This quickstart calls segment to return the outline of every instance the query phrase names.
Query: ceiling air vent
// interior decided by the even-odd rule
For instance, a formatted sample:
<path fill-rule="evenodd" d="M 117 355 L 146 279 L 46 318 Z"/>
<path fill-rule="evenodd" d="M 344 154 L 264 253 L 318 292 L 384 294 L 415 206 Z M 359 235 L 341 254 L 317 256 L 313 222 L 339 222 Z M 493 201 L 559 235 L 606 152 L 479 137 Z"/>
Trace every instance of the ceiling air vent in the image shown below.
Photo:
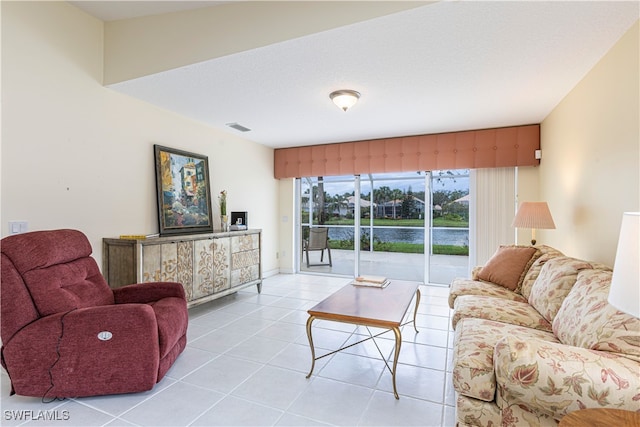
<path fill-rule="evenodd" d="M 225 125 L 234 129 L 243 132 L 247 132 L 252 130 L 248 128 L 241 125 L 237 123 L 228 123 Z"/>

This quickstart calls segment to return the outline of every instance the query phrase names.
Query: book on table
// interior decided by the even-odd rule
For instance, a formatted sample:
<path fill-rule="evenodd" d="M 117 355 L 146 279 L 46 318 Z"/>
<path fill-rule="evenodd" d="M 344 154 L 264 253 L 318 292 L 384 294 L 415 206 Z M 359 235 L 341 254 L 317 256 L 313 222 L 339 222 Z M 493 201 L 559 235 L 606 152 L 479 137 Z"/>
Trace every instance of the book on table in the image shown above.
<path fill-rule="evenodd" d="M 383 288 L 387 286 L 390 282 L 387 278 L 382 276 L 363 275 L 355 278 L 351 283 L 352 285 L 357 286 L 361 286 L 378 287 Z"/>
<path fill-rule="evenodd" d="M 145 235 L 141 234 L 124 234 L 119 236 L 120 239 L 135 240 L 142 240 L 154 238 L 161 236 L 157 233 L 153 233 L 155 234 L 149 234 Z"/>

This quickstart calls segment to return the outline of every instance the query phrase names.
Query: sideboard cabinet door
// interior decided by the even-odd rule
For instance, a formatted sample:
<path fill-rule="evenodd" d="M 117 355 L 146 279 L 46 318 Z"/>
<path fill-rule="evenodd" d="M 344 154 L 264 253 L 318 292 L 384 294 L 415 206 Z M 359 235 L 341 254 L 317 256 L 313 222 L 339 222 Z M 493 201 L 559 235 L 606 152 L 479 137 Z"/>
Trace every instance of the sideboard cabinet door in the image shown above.
<path fill-rule="evenodd" d="M 230 282 L 229 278 L 230 272 L 230 239 L 228 238 L 218 238 L 214 240 L 214 246 L 213 250 L 214 254 L 214 293 L 224 292 L 230 288 Z"/>
<path fill-rule="evenodd" d="M 202 239 L 194 242 L 194 254 L 195 258 L 194 267 L 194 275 L 193 298 L 196 299 L 204 297 L 213 294 L 214 285 L 213 284 L 214 279 L 213 260 L 213 239 Z"/>
<path fill-rule="evenodd" d="M 194 265 L 194 245 L 195 241 L 181 241 L 177 243 L 177 260 L 175 281 L 176 281 L 182 284 L 188 301 L 195 300 L 193 289 Z"/>

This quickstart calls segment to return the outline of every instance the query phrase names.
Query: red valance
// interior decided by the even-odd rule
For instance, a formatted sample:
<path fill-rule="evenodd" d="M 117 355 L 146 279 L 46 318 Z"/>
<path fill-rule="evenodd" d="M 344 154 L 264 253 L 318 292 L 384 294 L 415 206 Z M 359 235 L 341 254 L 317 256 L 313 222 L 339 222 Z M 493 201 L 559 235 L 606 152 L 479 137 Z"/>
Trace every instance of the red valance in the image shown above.
<path fill-rule="evenodd" d="M 466 169 L 489 168 L 539 165 L 534 152 L 540 149 L 540 125 L 532 125 L 391 138 L 320 145 L 275 149 L 274 154 L 274 178 L 296 178 L 308 176 L 331 176 L 373 173 L 406 172 L 428 170 Z"/>

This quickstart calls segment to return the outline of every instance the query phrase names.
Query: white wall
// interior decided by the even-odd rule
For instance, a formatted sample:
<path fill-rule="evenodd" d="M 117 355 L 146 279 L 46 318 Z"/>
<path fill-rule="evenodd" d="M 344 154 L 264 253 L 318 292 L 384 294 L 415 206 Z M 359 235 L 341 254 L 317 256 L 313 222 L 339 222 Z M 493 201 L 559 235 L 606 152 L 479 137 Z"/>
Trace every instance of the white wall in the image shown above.
<path fill-rule="evenodd" d="M 516 209 L 522 202 L 533 201 L 541 201 L 539 193 L 539 175 L 540 169 L 539 165 L 534 167 L 517 167 L 516 206 L 514 206 L 514 217 L 515 215 Z M 513 230 L 516 232 L 516 244 L 529 245 L 531 241 L 531 229 L 518 228 Z M 547 244 L 548 242 L 540 239 L 539 237 L 540 232 L 536 229 L 537 244 Z"/>
<path fill-rule="evenodd" d="M 556 224 L 557 230 L 539 230 L 539 240 L 556 247 L 568 255 L 613 265 L 623 211 L 640 211 L 640 151 L 639 24 L 637 22 L 547 117 L 541 124 L 541 145 L 543 156 L 540 168 L 540 197 L 548 203 Z"/>
<path fill-rule="evenodd" d="M 268 274 L 278 270 L 278 181 L 273 178 L 273 150 L 228 133 L 219 131 L 102 87 L 103 53 L 103 23 L 87 15 L 65 2 L 2 2 L 2 167 L 1 220 L 3 237 L 8 234 L 8 220 L 28 220 L 30 230 L 76 228 L 87 234 L 94 250 L 94 256 L 101 266 L 101 238 L 129 234 L 146 234 L 158 231 L 153 143 L 169 146 L 208 156 L 210 165 L 211 190 L 218 225 L 217 195 L 222 188 L 228 191 L 228 210 L 248 211 L 249 227 L 263 229 L 263 272 Z"/>

